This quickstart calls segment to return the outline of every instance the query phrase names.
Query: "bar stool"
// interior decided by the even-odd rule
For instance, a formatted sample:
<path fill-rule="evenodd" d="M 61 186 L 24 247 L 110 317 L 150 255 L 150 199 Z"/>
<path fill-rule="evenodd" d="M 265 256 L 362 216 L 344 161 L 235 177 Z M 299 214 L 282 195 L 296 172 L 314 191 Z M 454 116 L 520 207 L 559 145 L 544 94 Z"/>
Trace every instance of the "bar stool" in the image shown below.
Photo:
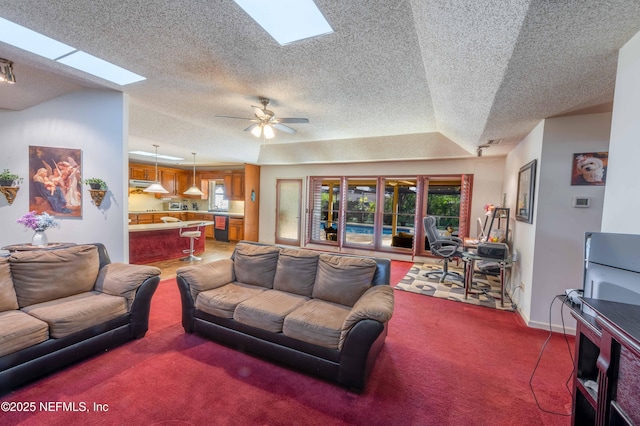
<path fill-rule="evenodd" d="M 186 231 L 185 232 L 184 228 L 180 228 L 180 237 L 190 238 L 190 248 L 182 252 L 190 254 L 186 257 L 181 259 L 183 261 L 198 261 L 202 258 L 194 256 L 194 241 L 200 237 L 202 233 L 200 229 L 201 224 L 197 224 L 196 230 Z"/>
<path fill-rule="evenodd" d="M 185 231 L 184 227 L 180 227 L 179 237 L 190 238 L 190 248 L 182 251 L 186 254 L 187 252 L 188 256 L 179 260 L 186 261 L 192 261 L 201 260 L 201 258 L 194 256 L 194 240 L 201 237 L 200 223 L 195 230 L 191 231 Z M 174 217 L 165 216 L 160 218 L 164 223 L 168 223 L 183 222 L 179 219 Z"/>

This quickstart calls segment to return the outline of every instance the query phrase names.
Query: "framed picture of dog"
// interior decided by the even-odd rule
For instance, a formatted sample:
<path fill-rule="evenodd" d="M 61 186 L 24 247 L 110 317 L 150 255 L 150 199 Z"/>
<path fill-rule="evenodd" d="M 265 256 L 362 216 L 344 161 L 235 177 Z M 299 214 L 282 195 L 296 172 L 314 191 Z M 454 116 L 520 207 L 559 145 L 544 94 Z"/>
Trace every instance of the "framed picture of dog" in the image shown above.
<path fill-rule="evenodd" d="M 606 179 L 606 173 L 608 162 L 608 152 L 592 152 L 590 153 L 577 153 L 573 155 L 573 160 L 571 181 L 571 185 L 598 185 L 602 186 L 605 185 Z"/>

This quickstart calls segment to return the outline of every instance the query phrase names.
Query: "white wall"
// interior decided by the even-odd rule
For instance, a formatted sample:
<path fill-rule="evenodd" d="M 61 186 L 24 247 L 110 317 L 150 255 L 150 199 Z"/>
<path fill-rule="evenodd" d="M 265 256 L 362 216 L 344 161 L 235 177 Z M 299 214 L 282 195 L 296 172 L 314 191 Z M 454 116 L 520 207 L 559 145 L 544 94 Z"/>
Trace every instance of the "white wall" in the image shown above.
<path fill-rule="evenodd" d="M 539 202 L 540 155 L 541 157 L 544 129 L 544 122 L 541 122 L 510 152 L 506 159 L 504 177 L 503 192 L 507 194 L 507 206 L 511 209 L 512 215 L 515 219 L 515 212 L 519 169 L 534 159 L 538 159 L 533 210 L 533 223 L 529 224 L 517 221 L 513 221 L 512 250 L 517 253 L 518 260 L 512 268 L 510 282 L 512 301 L 516 304 L 521 315 L 527 321 L 530 315 L 532 302 L 531 297 L 532 291 L 534 256 L 535 241 L 537 218 L 537 210 Z"/>
<path fill-rule="evenodd" d="M 261 166 L 261 184 L 259 234 L 259 241 L 272 243 L 275 241 L 276 185 L 276 179 L 298 178 L 303 180 L 303 187 L 306 183 L 306 177 L 313 176 L 409 176 L 440 174 L 474 174 L 474 184 L 472 197 L 471 234 L 475 234 L 475 221 L 477 217 L 484 216 L 483 206 L 487 203 L 501 204 L 502 200 L 502 175 L 504 167 L 504 157 L 484 157 L 470 159 L 403 162 L 380 162 L 345 164 L 328 164 L 289 166 Z M 303 189 L 303 198 L 302 211 L 306 210 L 308 203 L 307 199 L 308 195 L 306 185 Z M 410 260 L 410 256 L 392 256 L 397 259 Z"/>
<path fill-rule="evenodd" d="M 549 311 L 552 300 L 557 294 L 563 294 L 565 289 L 582 287 L 583 248 L 585 231 L 600 231 L 605 189 L 603 186 L 571 186 L 571 177 L 573 154 L 578 153 L 608 151 L 611 115 L 606 113 L 548 119 L 538 125 L 508 156 L 505 174 L 505 191 L 509 196 L 509 205 L 515 208 L 515 196 L 519 168 L 537 157 L 537 169 L 533 224 L 517 222 L 514 235 L 516 249 L 521 257 L 514 271 L 512 282 L 514 290 L 513 298 L 520 307 L 521 314 L 529 326 L 547 328 L 549 324 Z M 551 322 L 556 330 L 562 329 L 561 303 L 557 300 L 552 311 Z M 576 196 L 586 196 L 591 198 L 591 208 L 572 208 L 572 199 Z M 564 316 L 565 327 L 573 328 L 575 323 L 569 315 Z"/>
<path fill-rule="evenodd" d="M 609 167 L 607 171 L 607 182 L 605 190 L 604 206 L 602 222 L 602 232 L 608 232 L 640 234 L 640 222 L 637 217 L 640 210 L 640 199 L 636 174 L 639 168 L 637 161 L 640 156 L 640 78 L 640 32 L 622 47 L 619 53 L 611 132 L 611 140 L 609 152 Z"/>
<path fill-rule="evenodd" d="M 127 202 L 127 146 L 128 120 L 127 99 L 122 93 L 109 91 L 88 90 L 71 93 L 22 111 L 0 113 L 0 137 L 3 154 L 0 160 L 0 169 L 8 168 L 25 180 L 13 204 L 9 205 L 4 198 L 0 196 L 0 221 L 3 225 L 3 231 L 0 237 L 0 246 L 30 242 L 33 232 L 15 221 L 29 210 L 28 149 L 29 145 L 73 148 L 82 150 L 82 178 L 99 177 L 106 181 L 110 189 L 99 209 L 93 204 L 84 184 L 82 193 L 83 197 L 82 218 L 60 219 L 61 227 L 46 230 L 50 242 L 59 241 L 81 243 L 100 242 L 106 245 L 112 261 L 128 261 L 128 233 L 126 224 Z"/>

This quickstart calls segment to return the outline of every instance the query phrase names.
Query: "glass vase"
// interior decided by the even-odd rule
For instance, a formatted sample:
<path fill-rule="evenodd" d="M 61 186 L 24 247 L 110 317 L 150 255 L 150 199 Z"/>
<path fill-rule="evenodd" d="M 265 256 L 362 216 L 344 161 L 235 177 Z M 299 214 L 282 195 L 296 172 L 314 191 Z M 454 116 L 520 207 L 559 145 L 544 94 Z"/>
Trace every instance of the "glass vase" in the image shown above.
<path fill-rule="evenodd" d="M 44 230 L 36 230 L 32 238 L 32 243 L 31 241 L 32 246 L 40 247 L 44 247 L 48 245 L 48 239 Z"/>

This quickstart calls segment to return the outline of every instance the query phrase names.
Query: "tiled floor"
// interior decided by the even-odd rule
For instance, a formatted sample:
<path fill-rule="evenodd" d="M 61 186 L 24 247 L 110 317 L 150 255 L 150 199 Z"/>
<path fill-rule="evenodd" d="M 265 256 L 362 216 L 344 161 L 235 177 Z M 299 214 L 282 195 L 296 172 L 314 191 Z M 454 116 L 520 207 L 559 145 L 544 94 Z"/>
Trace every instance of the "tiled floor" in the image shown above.
<path fill-rule="evenodd" d="M 206 263 L 216 260 L 230 258 L 237 242 L 222 242 L 207 238 L 205 245 L 205 252 L 201 254 L 196 254 L 203 259 L 199 261 L 187 262 L 176 259 L 151 263 L 149 265 L 158 267 L 162 270 L 161 279 L 165 279 L 174 277 L 177 269 L 186 266 L 195 264 Z"/>

